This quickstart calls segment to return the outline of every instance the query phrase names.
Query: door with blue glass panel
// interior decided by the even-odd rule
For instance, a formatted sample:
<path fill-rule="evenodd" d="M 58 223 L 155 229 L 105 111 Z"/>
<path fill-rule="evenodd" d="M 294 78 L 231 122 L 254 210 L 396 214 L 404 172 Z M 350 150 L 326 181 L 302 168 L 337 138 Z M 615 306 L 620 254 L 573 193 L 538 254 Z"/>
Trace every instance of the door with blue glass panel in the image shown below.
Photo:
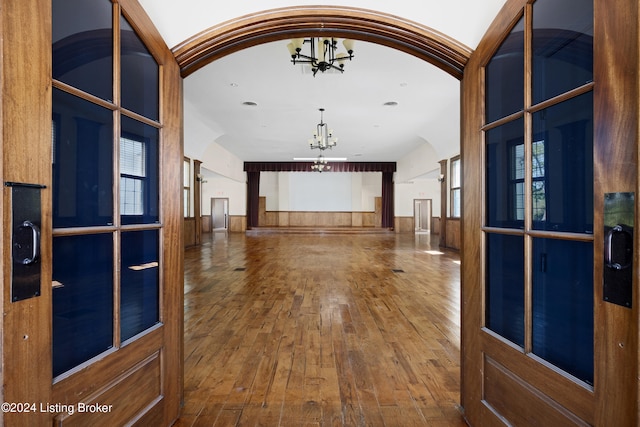
<path fill-rule="evenodd" d="M 529 2 L 484 67 L 485 88 L 483 170 L 484 181 L 482 243 L 484 251 L 482 319 L 482 397 L 485 407 L 513 425 L 544 421 L 559 425 L 593 421 L 595 367 L 594 296 L 597 283 L 594 279 L 594 157 L 593 0 L 537 0 Z"/>
<path fill-rule="evenodd" d="M 160 156 L 160 66 L 125 16 L 122 5 L 110 0 L 52 0 L 53 43 L 52 148 L 53 297 L 52 306 L 52 396 L 55 402 L 74 406 L 89 398 L 112 405 L 111 418 L 129 422 L 139 419 L 149 411 L 163 412 L 164 355 L 166 351 L 161 313 L 162 234 Z M 90 415 L 52 414 L 60 423 L 97 424 L 108 420 L 89 419 Z"/>

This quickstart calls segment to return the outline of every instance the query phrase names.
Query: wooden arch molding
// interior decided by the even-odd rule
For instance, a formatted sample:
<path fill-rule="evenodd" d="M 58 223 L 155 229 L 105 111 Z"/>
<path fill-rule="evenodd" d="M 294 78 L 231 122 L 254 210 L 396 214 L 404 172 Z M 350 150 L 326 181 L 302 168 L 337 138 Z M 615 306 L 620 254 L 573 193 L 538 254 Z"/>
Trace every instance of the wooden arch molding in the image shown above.
<path fill-rule="evenodd" d="M 273 9 L 244 16 L 207 29 L 173 48 L 174 55 L 180 67 L 182 76 L 187 76 L 215 60 L 243 49 L 268 42 L 296 37 L 329 36 L 367 41 L 397 49 L 422 59 L 445 71 L 456 78 L 461 79 L 464 68 L 472 52 L 470 48 L 445 35 L 430 28 L 399 17 L 365 9 L 339 6 L 299 6 Z"/>

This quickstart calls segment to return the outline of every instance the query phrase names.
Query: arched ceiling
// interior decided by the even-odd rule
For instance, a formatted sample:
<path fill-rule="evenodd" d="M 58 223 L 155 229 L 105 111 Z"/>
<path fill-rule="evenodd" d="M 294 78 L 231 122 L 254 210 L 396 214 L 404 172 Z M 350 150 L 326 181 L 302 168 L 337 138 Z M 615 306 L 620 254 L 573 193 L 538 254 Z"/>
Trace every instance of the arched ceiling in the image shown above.
<path fill-rule="evenodd" d="M 310 9 L 276 1 L 260 2 L 261 10 L 251 10 L 251 5 L 243 4 L 220 6 L 204 0 L 139 0 L 150 16 L 183 67 L 185 96 L 185 153 L 197 158 L 213 141 L 244 161 L 291 161 L 293 157 L 313 157 L 319 153 L 308 149 L 307 141 L 320 118 L 319 108 L 325 108 L 324 119 L 339 137 L 338 146 L 324 155 L 347 158 L 351 161 L 397 161 L 425 144 L 431 145 L 439 157 L 443 158 L 459 153 L 459 74 L 466 60 L 505 0 L 464 0 L 456 2 L 429 1 L 357 2 L 329 8 L 346 9 L 346 16 L 362 7 L 361 13 L 369 18 L 359 31 L 357 19 L 342 26 L 331 21 L 328 28 L 338 35 L 347 35 L 356 39 L 355 58 L 346 64 L 344 73 L 320 73 L 314 78 L 304 66 L 291 64 L 284 38 L 292 29 L 305 29 L 304 22 L 316 21 L 315 17 L 303 19 L 303 23 L 294 23 L 295 11 Z M 271 25 L 263 34 L 256 25 L 264 25 L 264 16 L 273 18 L 275 7 L 284 7 L 284 29 Z M 382 24 L 378 34 L 368 22 L 379 14 Z M 317 22 L 313 22 L 308 34 L 319 32 Z M 208 37 L 212 32 L 225 37 Z M 389 102 L 398 103 L 395 107 L 385 106 Z"/>

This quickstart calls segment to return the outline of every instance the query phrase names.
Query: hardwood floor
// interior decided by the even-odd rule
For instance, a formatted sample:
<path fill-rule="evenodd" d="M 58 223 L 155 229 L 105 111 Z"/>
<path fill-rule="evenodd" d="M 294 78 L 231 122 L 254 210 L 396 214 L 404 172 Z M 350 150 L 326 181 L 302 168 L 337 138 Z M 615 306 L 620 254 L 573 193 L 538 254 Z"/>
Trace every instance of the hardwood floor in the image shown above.
<path fill-rule="evenodd" d="M 429 235 L 397 234 L 272 234 L 256 235 L 214 233 L 203 237 L 204 245 L 185 250 L 185 403 L 178 426 L 465 426 L 459 407 L 460 371 L 460 311 L 459 256 L 454 252 L 437 253 L 437 244 L 431 244 Z"/>

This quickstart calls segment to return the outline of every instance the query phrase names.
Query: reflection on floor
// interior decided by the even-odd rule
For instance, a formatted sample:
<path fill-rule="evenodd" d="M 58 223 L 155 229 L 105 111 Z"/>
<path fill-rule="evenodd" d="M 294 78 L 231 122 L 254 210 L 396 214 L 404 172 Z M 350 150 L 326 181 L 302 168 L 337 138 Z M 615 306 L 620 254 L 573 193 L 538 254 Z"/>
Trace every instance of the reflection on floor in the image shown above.
<path fill-rule="evenodd" d="M 460 368 L 460 290 L 458 253 L 437 248 L 438 236 L 411 233 L 364 234 L 270 233 L 264 234 L 214 233 L 204 236 L 204 245 L 185 250 L 185 405 L 176 426 L 303 426 L 465 426 L 459 406 Z"/>

